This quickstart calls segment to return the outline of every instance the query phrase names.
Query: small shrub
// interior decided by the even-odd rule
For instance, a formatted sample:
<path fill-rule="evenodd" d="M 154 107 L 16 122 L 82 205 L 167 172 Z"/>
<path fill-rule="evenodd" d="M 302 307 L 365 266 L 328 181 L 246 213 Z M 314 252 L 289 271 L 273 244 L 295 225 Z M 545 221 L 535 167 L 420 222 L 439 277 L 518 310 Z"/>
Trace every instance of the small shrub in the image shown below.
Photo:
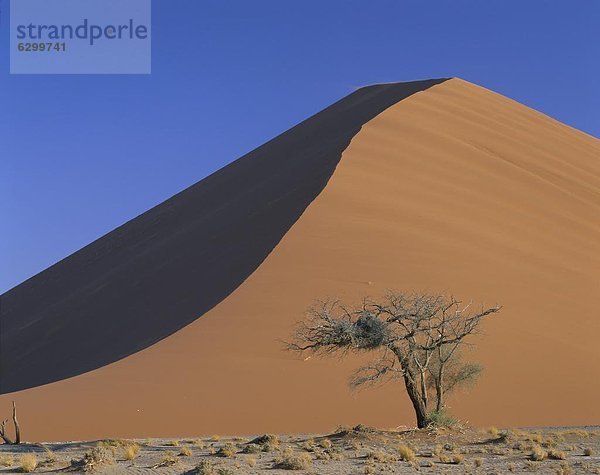
<path fill-rule="evenodd" d="M 213 466 L 211 462 L 207 460 L 203 460 L 191 471 L 195 475 L 212 475 L 214 474 L 214 470 Z"/>
<path fill-rule="evenodd" d="M 404 445 L 400 445 L 398 448 L 399 456 L 400 454 L 400 459 L 408 462 L 412 462 L 416 461 L 417 458 L 415 452 L 409 447 Z"/>
<path fill-rule="evenodd" d="M 36 455 L 32 453 L 24 454 L 20 457 L 20 470 L 25 473 L 29 473 L 34 471 L 37 467 L 38 463 Z"/>
<path fill-rule="evenodd" d="M 302 444 L 302 448 L 307 451 L 313 451 L 316 445 L 316 442 L 313 440 L 315 439 L 308 439 Z"/>
<path fill-rule="evenodd" d="M 243 447 L 242 453 L 251 454 L 259 453 L 263 451 L 262 447 L 256 444 L 251 443 Z"/>
<path fill-rule="evenodd" d="M 126 445 L 123 450 L 125 460 L 132 460 L 139 456 L 140 450 L 140 446 L 135 443 L 131 443 L 133 444 Z"/>
<path fill-rule="evenodd" d="M 594 451 L 593 448 L 589 447 L 588 447 L 584 449 L 583 454 L 586 456 L 592 456 L 594 455 Z"/>
<path fill-rule="evenodd" d="M 176 454 L 175 453 L 171 451 L 167 451 L 163 456 L 163 457 L 159 463 L 152 467 L 153 468 L 167 467 L 170 466 L 175 465 L 179 463 L 179 461 Z"/>
<path fill-rule="evenodd" d="M 532 452 L 530 455 L 530 459 L 533 461 L 542 461 L 547 457 L 547 453 L 539 446 L 537 446 L 537 445 L 533 447 Z"/>
<path fill-rule="evenodd" d="M 533 442 L 540 444 L 542 443 L 543 439 L 542 435 L 538 433 L 534 433 L 529 435 L 529 440 L 531 440 Z"/>
<path fill-rule="evenodd" d="M 343 455 L 340 449 L 338 449 L 331 447 L 333 448 L 327 449 L 314 448 L 313 452 L 317 460 L 343 460 Z"/>
<path fill-rule="evenodd" d="M 464 459 L 464 456 L 460 454 L 456 454 L 452 456 L 452 463 L 455 464 L 459 464 L 463 463 Z"/>
<path fill-rule="evenodd" d="M 332 447 L 332 443 L 329 439 L 325 438 L 326 439 L 321 440 L 319 445 L 323 448 L 328 449 Z"/>
<path fill-rule="evenodd" d="M 519 441 L 512 446 L 514 450 L 517 450 L 522 452 L 527 451 L 531 451 L 533 445 L 527 443 L 523 441 Z"/>
<path fill-rule="evenodd" d="M 396 458 L 392 455 L 382 450 L 375 451 L 370 451 L 366 456 L 367 460 L 371 462 L 388 463 L 396 461 Z"/>
<path fill-rule="evenodd" d="M 448 415 L 443 409 L 439 411 L 433 411 L 428 414 L 427 419 L 428 425 L 435 427 L 452 427 L 457 424 L 457 420 Z"/>
<path fill-rule="evenodd" d="M 217 455 L 221 457 L 231 457 L 235 455 L 237 451 L 237 449 L 235 445 L 231 444 L 226 444 L 226 445 L 222 447 L 217 451 Z"/>
<path fill-rule="evenodd" d="M 85 472 L 94 470 L 105 465 L 110 465 L 115 463 L 115 455 L 114 457 L 115 446 L 103 445 L 101 444 L 84 453 L 82 459 L 77 459 L 71 460 L 71 469 L 80 470 Z"/>
<path fill-rule="evenodd" d="M 277 468 L 287 470 L 305 470 L 309 469 L 312 463 L 312 459 L 308 453 L 302 453 L 298 454 L 294 453 L 291 448 L 286 448 L 281 455 L 281 456 L 275 459 L 273 468 Z"/>
<path fill-rule="evenodd" d="M 181 456 L 188 457 L 192 455 L 192 450 L 188 447 L 183 447 L 180 449 L 179 456 Z"/>
<path fill-rule="evenodd" d="M 564 460 L 566 459 L 566 455 L 565 452 L 556 450 L 552 450 L 548 452 L 548 458 L 556 460 Z"/>
<path fill-rule="evenodd" d="M 279 447 L 280 443 L 279 439 L 276 435 L 268 434 L 264 434 L 250 441 L 248 445 L 254 444 L 259 446 L 263 452 L 269 452 Z"/>

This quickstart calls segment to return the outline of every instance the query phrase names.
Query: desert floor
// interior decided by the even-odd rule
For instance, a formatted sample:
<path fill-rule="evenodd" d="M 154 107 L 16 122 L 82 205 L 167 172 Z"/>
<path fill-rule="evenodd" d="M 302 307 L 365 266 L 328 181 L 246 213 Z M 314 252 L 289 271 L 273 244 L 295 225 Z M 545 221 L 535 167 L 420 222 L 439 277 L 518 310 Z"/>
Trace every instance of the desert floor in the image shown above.
<path fill-rule="evenodd" d="M 560 474 L 581 473 L 600 474 L 600 426 L 570 428 L 516 429 L 505 430 L 489 429 L 379 430 L 363 426 L 340 428 L 328 435 L 265 435 L 254 438 L 227 437 L 127 440 L 113 439 L 100 441 L 10 445 L 0 445 L 0 473 L 21 473 L 28 470 L 37 473 L 74 473 L 91 472 L 107 474 L 142 473 L 212 474 L 216 475 L 268 473 L 275 475 L 295 470 L 299 473 L 324 474 L 367 474 L 390 473 L 478 473 L 495 474 L 532 472 Z"/>

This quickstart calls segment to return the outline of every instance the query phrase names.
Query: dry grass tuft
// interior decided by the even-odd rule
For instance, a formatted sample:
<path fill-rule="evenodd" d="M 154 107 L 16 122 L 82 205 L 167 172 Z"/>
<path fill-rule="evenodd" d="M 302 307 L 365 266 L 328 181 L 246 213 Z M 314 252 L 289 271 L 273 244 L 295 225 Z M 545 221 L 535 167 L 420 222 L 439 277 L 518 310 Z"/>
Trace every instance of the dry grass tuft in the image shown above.
<path fill-rule="evenodd" d="M 203 449 L 205 448 L 205 444 L 201 439 L 197 439 L 193 441 L 193 444 L 199 449 Z"/>
<path fill-rule="evenodd" d="M 319 444 L 322 448 L 328 449 L 332 447 L 332 441 L 326 438 L 322 440 L 321 440 Z"/>
<path fill-rule="evenodd" d="M 316 445 L 316 444 L 315 440 L 311 438 L 311 439 L 306 440 L 302 445 L 302 448 L 307 451 L 312 451 L 315 449 Z"/>
<path fill-rule="evenodd" d="M 417 458 L 415 452 L 409 447 L 404 445 L 400 445 L 398 448 L 399 456 L 400 454 L 400 459 L 408 462 L 412 462 L 416 461 Z"/>
<path fill-rule="evenodd" d="M 312 463 L 312 459 L 308 453 L 301 453 L 297 454 L 290 448 L 285 448 L 281 455 L 274 460 L 273 468 L 288 470 L 307 470 L 311 467 Z"/>
<path fill-rule="evenodd" d="M 247 464 L 251 467 L 255 467 L 257 463 L 257 461 L 256 457 L 252 456 L 251 456 L 246 459 Z"/>
<path fill-rule="evenodd" d="M 32 453 L 29 453 L 21 455 L 20 460 L 20 470 L 25 473 L 29 473 L 34 471 L 38 464 L 37 456 Z"/>
<path fill-rule="evenodd" d="M 14 455 L 10 454 L 0 454 L 0 466 L 6 467 L 10 467 L 14 465 L 15 463 Z"/>
<path fill-rule="evenodd" d="M 180 445 L 180 444 L 179 440 L 172 440 L 170 441 L 166 441 L 164 445 L 166 446 L 173 447 L 179 447 Z"/>
<path fill-rule="evenodd" d="M 531 460 L 526 460 L 523 468 L 525 471 L 536 472 L 540 469 L 539 468 L 540 464 Z"/>
<path fill-rule="evenodd" d="M 560 460 L 565 460 L 566 458 L 566 454 L 564 451 L 552 450 L 548 452 L 548 457 L 549 459 Z"/>
<path fill-rule="evenodd" d="M 123 449 L 123 455 L 125 460 L 129 460 L 129 461 L 134 459 L 139 456 L 140 450 L 140 446 L 136 443 L 132 443 L 128 445 L 126 445 Z"/>
<path fill-rule="evenodd" d="M 217 451 L 217 455 L 221 457 L 232 457 L 236 454 L 237 450 L 236 446 L 232 444 L 226 444 Z"/>
<path fill-rule="evenodd" d="M 214 474 L 214 470 L 213 466 L 211 462 L 206 460 L 202 460 L 191 472 L 192 474 L 197 475 L 212 475 Z"/>
<path fill-rule="evenodd" d="M 556 471 L 557 475 L 572 475 L 574 472 L 572 467 L 566 462 L 562 462 L 561 464 Z"/>
<path fill-rule="evenodd" d="M 543 461 L 548 456 L 547 452 L 543 450 L 540 446 L 537 445 L 532 448 L 532 451 L 530 455 L 530 459 L 533 461 Z"/>
<path fill-rule="evenodd" d="M 51 450 L 47 447 L 46 446 L 42 446 L 44 450 L 45 454 L 45 455 L 44 463 L 47 464 L 51 464 L 50 465 L 58 461 L 58 456 Z"/>
<path fill-rule="evenodd" d="M 475 458 L 474 461 L 475 467 L 479 468 L 480 467 L 483 465 L 483 459 L 481 458 Z"/>
<path fill-rule="evenodd" d="M 491 435 L 492 437 L 497 438 L 500 436 L 500 433 L 499 429 L 493 426 L 492 426 L 487 429 L 487 433 Z"/>
<path fill-rule="evenodd" d="M 187 457 L 192 456 L 192 450 L 188 447 L 183 447 L 180 449 L 179 456 L 182 456 Z"/>
<path fill-rule="evenodd" d="M 586 456 L 593 456 L 594 454 L 594 450 L 590 447 L 588 447 L 584 449 L 583 454 Z"/>
<path fill-rule="evenodd" d="M 396 461 L 396 457 L 382 450 L 377 450 L 375 451 L 371 451 L 367 453 L 366 457 L 367 461 L 371 462 L 386 463 L 390 463 Z"/>

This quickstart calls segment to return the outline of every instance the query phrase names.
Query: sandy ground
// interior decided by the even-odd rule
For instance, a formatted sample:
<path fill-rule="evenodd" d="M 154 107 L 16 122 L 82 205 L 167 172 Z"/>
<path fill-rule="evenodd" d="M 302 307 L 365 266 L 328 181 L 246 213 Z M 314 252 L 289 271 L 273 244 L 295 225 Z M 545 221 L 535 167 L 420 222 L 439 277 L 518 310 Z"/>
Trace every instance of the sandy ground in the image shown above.
<path fill-rule="evenodd" d="M 346 150 L 327 185 L 258 268 L 225 300 L 187 327 L 147 349 L 118 362 L 71 379 L 0 397 L 0 413 L 8 414 L 10 400 L 17 400 L 21 422 L 31 440 L 88 440 L 109 436 L 132 438 L 152 436 L 175 437 L 184 433 L 311 433 L 329 430 L 341 422 L 384 427 L 413 424 L 413 414 L 400 383 L 354 394 L 348 390 L 347 379 L 360 361 L 303 359 L 282 350 L 282 342 L 316 297 L 337 296 L 352 303 L 367 295 L 375 298 L 388 289 L 450 292 L 468 302 L 504 306 L 498 317 L 487 321 L 474 349 L 465 356 L 484 365 L 484 376 L 470 392 L 458 394 L 450 401 L 451 413 L 475 426 L 570 426 L 600 422 L 600 380 L 597 376 L 600 354 L 597 297 L 600 293 L 600 141 L 491 91 L 455 78 L 404 99 L 365 124 Z M 119 338 L 137 338 L 137 328 L 122 324 Z"/>
<path fill-rule="evenodd" d="M 20 473 L 24 454 L 34 454 L 37 465 L 34 473 L 89 472 L 107 474 L 145 473 L 226 475 L 230 474 L 287 473 L 291 470 L 314 474 L 416 473 L 480 473 L 492 474 L 517 473 L 600 474 L 600 427 L 556 428 L 508 430 L 442 429 L 427 431 L 398 430 L 380 431 L 363 426 L 352 428 L 343 428 L 326 435 L 276 436 L 263 437 L 255 444 L 252 438 L 227 437 L 129 440 L 108 440 L 89 442 L 48 443 L 44 444 L 0 447 L 0 473 Z"/>

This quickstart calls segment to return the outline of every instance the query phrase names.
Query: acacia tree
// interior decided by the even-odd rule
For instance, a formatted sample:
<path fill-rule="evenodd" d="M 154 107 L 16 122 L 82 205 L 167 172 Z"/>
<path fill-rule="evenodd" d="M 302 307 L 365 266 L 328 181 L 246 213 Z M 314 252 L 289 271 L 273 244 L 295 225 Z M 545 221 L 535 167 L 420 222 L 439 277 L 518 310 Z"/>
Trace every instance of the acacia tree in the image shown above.
<path fill-rule="evenodd" d="M 470 304 L 465 306 L 453 297 L 435 294 L 407 294 L 389 291 L 380 301 L 365 299 L 358 308 L 349 308 L 339 301 L 321 301 L 309 308 L 305 319 L 299 323 L 288 349 L 301 352 L 310 352 L 320 355 L 354 352 L 375 352 L 378 357 L 355 373 L 351 380 L 351 386 L 356 387 L 398 378 L 402 379 L 415 411 L 418 428 L 426 427 L 430 423 L 429 415 L 432 410 L 441 411 L 444 407 L 446 394 L 461 384 L 472 380 L 481 371 L 477 365 L 465 364 L 460 361 L 459 349 L 467 343 L 466 338 L 475 333 L 484 318 L 500 311 L 500 306 L 472 311 Z M 435 390 L 435 402 L 430 399 L 429 390 Z"/>

